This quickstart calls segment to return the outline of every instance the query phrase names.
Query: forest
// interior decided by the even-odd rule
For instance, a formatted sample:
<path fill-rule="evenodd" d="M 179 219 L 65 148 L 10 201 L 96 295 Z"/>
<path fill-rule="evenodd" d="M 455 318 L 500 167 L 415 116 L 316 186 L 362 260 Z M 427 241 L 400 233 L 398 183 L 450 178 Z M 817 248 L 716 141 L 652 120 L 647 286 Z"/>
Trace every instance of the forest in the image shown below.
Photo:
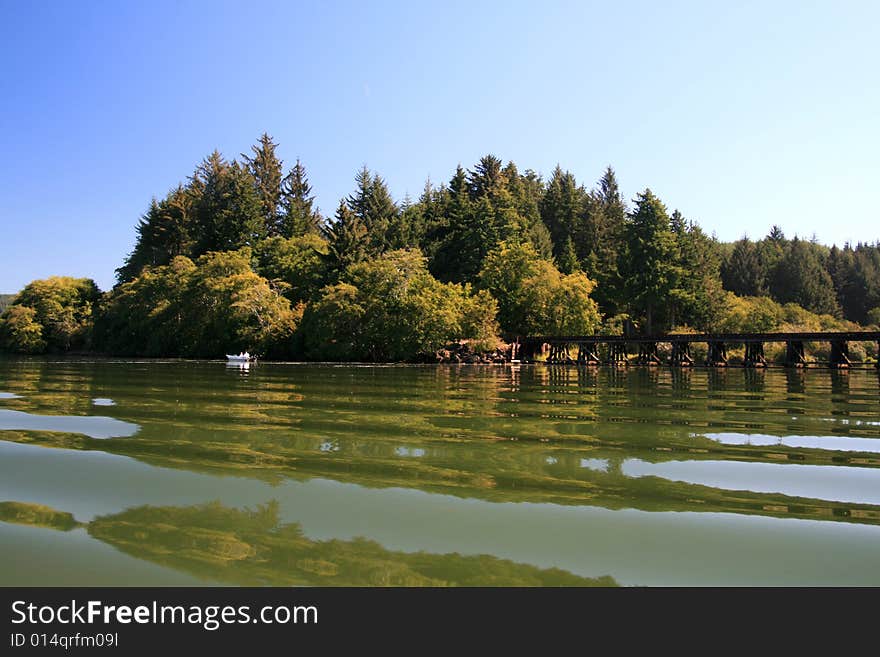
<path fill-rule="evenodd" d="M 81 352 L 139 356 L 222 357 L 225 352 L 248 350 L 269 358 L 376 362 L 432 359 L 443 348 L 459 342 L 486 353 L 516 335 L 619 333 L 629 319 L 645 334 L 675 331 L 847 330 L 880 323 L 880 243 L 828 246 L 797 236 L 787 237 L 774 225 L 762 239 L 722 243 L 646 189 L 629 202 L 622 197 L 614 170 L 608 166 L 591 188 L 557 165 L 548 178 L 488 154 L 468 170 L 459 165 L 446 183 L 426 182 L 420 197 L 395 200 L 382 176 L 364 167 L 355 174 L 353 190 L 328 217 L 318 210 L 305 167 L 299 160 L 286 169 L 277 152 L 278 144 L 265 133 L 249 152 L 229 161 L 215 150 L 182 183 L 151 202 L 137 223 L 135 245 L 119 267 L 115 287 L 103 293 L 92 280 L 59 276 L 31 282 L 14 297 L 0 299 L 0 349 L 14 353 Z"/>

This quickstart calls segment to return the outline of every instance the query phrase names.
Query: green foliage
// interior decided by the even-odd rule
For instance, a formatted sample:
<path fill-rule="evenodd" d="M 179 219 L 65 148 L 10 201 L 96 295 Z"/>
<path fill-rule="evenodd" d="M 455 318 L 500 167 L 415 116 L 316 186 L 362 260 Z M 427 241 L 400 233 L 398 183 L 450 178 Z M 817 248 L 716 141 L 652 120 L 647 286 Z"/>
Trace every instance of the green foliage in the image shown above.
<path fill-rule="evenodd" d="M 541 269 L 537 275 L 526 281 L 523 298 L 528 311 L 526 315 L 526 333 L 534 335 L 588 335 L 596 332 L 601 322 L 598 305 L 590 296 L 596 284 L 581 272 L 564 275 L 549 263 L 542 262 Z"/>
<path fill-rule="evenodd" d="M 267 279 L 293 303 L 309 300 L 320 289 L 326 274 L 326 258 L 329 251 L 328 242 L 315 233 L 306 233 L 300 236 L 291 238 L 273 237 L 258 243 L 254 250 L 257 273 Z"/>
<path fill-rule="evenodd" d="M 36 319 L 37 311 L 32 307 L 15 305 L 8 308 L 0 318 L 0 347 L 15 353 L 28 354 L 37 354 L 45 351 L 47 343 L 42 337 L 43 327 Z"/>
<path fill-rule="evenodd" d="M 388 246 L 388 235 L 389 229 L 397 214 L 398 210 L 383 179 L 379 176 L 370 172 L 365 165 L 356 175 L 356 191 L 348 197 L 347 204 L 348 208 L 366 229 L 366 240 L 369 252 L 375 254 L 384 251 Z"/>
<path fill-rule="evenodd" d="M 168 265 L 146 268 L 137 277 L 114 288 L 105 299 L 95 329 L 95 341 L 98 348 L 111 354 L 120 355 L 165 356 L 181 356 L 190 355 L 191 343 L 195 332 L 189 324 L 190 318 L 185 296 L 196 267 L 192 260 L 184 256 L 177 256 Z"/>
<path fill-rule="evenodd" d="M 780 304 L 768 297 L 739 297 L 729 292 L 725 292 L 725 297 L 716 321 L 711 328 L 720 332 L 730 332 L 734 333 L 751 332 L 847 331 L 859 329 L 857 324 L 826 314 L 819 314 L 811 312 L 794 303 Z"/>
<path fill-rule="evenodd" d="M 97 333 L 100 347 L 113 354 L 155 356 L 162 355 L 218 357 L 230 350 L 243 350 L 282 357 L 290 352 L 289 342 L 302 314 L 302 307 L 292 308 L 289 301 L 251 268 L 251 250 L 246 248 L 239 251 L 213 252 L 201 256 L 195 263 L 183 256 L 176 257 L 169 265 L 146 269 L 140 276 L 117 287 L 107 299 Z"/>
<path fill-rule="evenodd" d="M 324 219 L 314 205 L 314 199 L 311 186 L 308 180 L 305 168 L 298 158 L 296 163 L 283 181 L 281 191 L 281 213 L 279 219 L 279 226 L 280 234 L 285 237 L 296 237 L 310 233 L 319 234 L 325 229 Z"/>
<path fill-rule="evenodd" d="M 328 243 L 327 266 L 336 278 L 350 266 L 366 259 L 370 254 L 369 238 L 367 229 L 360 217 L 351 210 L 345 201 L 340 201 L 335 217 L 335 221 L 326 227 L 326 234 Z"/>
<path fill-rule="evenodd" d="M 652 334 L 655 315 L 658 309 L 662 309 L 684 273 L 678 264 L 679 256 L 677 240 L 672 230 L 665 206 L 650 190 L 646 190 L 637 197 L 635 210 L 628 216 L 624 229 L 624 250 L 620 265 L 629 297 L 629 304 L 636 314 L 644 315 L 646 331 Z"/>
<path fill-rule="evenodd" d="M 227 161 L 216 151 L 202 161 L 188 181 L 152 202 L 137 226 L 137 242 L 117 273 L 119 284 L 101 308 L 102 343 L 116 353 L 208 355 L 240 345 L 286 354 L 306 348 L 311 357 L 397 359 L 428 351 L 439 342 L 465 337 L 485 345 L 495 344 L 495 310 L 503 330 L 513 334 L 609 331 L 631 318 L 646 332 L 661 332 L 680 325 L 704 331 L 724 326 L 837 325 L 839 317 L 863 323 L 880 319 L 871 309 L 880 308 L 880 245 L 832 248 L 786 236 L 777 225 L 762 240 L 721 244 L 676 210 L 671 216 L 650 189 L 638 195 L 628 213 L 613 168 L 607 167 L 593 189 L 587 189 L 559 165 L 546 183 L 539 174 L 487 154 L 468 171 L 459 165 L 448 183 L 436 187 L 428 180 L 419 198 L 396 203 L 384 180 L 365 166 L 355 176 L 355 190 L 341 201 L 332 221 L 320 215 L 304 166 L 298 159 L 286 176 L 273 139 L 265 133 L 240 161 Z M 39 315 L 20 310 L 4 321 L 4 341 L 19 351 L 72 348 L 86 344 L 64 320 L 52 320 L 49 330 Z M 291 342 L 290 333 L 304 311 L 307 320 Z M 425 259 L 404 257 L 419 250 Z"/>
<path fill-rule="evenodd" d="M 781 305 L 767 297 L 740 297 L 728 292 L 725 295 L 724 303 L 720 317 L 716 320 L 714 328 L 720 332 L 740 333 L 747 332 L 770 332 L 780 326 L 784 319 L 784 313 Z"/>
<path fill-rule="evenodd" d="M 423 254 L 416 250 L 399 250 L 389 252 L 372 260 L 353 264 L 344 272 L 342 281 L 323 290 L 320 298 L 308 307 L 303 322 L 303 331 L 307 355 L 314 358 L 330 360 L 362 360 L 373 361 L 404 360 L 435 351 L 448 342 L 460 339 L 483 341 L 495 333 L 494 307 L 484 295 L 473 298 L 468 289 L 460 285 L 440 283 L 428 272 Z M 488 307 L 482 312 L 475 306 L 482 302 Z"/>
<path fill-rule="evenodd" d="M 528 331 L 530 309 L 526 305 L 524 297 L 527 282 L 539 273 L 543 262 L 531 244 L 527 243 L 502 243 L 487 255 L 479 276 L 479 285 L 490 292 L 498 302 L 499 309 L 498 316 L 499 323 L 505 332 L 520 335 L 526 335 Z"/>
<path fill-rule="evenodd" d="M 794 302 L 807 309 L 819 313 L 839 315 L 841 311 L 836 298 L 832 281 L 813 245 L 795 238 L 790 243 L 783 256 L 774 269 L 771 286 L 772 296 L 783 303 Z"/>
<path fill-rule="evenodd" d="M 276 154 L 277 145 L 268 134 L 264 133 L 260 138 L 258 144 L 252 147 L 253 156 L 242 155 L 246 171 L 250 174 L 259 204 L 259 211 L 263 221 L 261 233 L 270 236 L 284 234 L 279 216 L 282 196 L 282 180 L 283 174 L 282 163 Z"/>
<path fill-rule="evenodd" d="M 586 197 L 586 191 L 577 184 L 574 176 L 569 172 L 565 172 L 557 165 L 551 177 L 541 201 L 541 219 L 548 229 L 555 248 L 554 253 L 563 271 L 571 272 L 578 268 L 578 257 L 574 248 L 574 237 L 583 235 L 581 223 Z M 582 244 L 582 257 L 586 256 L 590 250 L 588 245 Z"/>
<path fill-rule="evenodd" d="M 13 302 L 0 316 L 0 346 L 10 351 L 22 353 L 41 353 L 45 351 L 64 351 L 90 347 L 93 322 L 93 309 L 100 297 L 100 291 L 92 279 L 64 277 L 51 277 L 47 279 L 32 281 L 18 294 Z"/>
<path fill-rule="evenodd" d="M 762 257 L 757 246 L 745 237 L 735 243 L 732 253 L 725 263 L 721 271 L 724 288 L 742 296 L 764 296 L 768 294 L 768 272 L 766 262 Z"/>
<path fill-rule="evenodd" d="M 499 300 L 499 322 L 506 332 L 519 335 L 588 334 L 595 332 L 601 321 L 598 306 L 590 296 L 595 284 L 581 272 L 564 275 L 552 263 L 540 258 L 531 244 L 523 242 L 504 242 L 487 255 L 479 279 L 480 285 Z"/>

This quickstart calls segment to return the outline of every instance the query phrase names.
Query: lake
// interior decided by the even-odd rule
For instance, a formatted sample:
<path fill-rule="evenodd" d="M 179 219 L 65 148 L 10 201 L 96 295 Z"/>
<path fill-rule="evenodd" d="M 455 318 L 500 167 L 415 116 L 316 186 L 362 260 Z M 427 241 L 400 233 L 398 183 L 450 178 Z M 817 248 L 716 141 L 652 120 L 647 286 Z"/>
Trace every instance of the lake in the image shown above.
<path fill-rule="evenodd" d="M 876 370 L 597 368 L 534 365 L 382 366 L 255 363 L 246 368 L 221 362 L 0 359 L 0 582 L 4 585 L 575 585 L 880 585 L 880 381 Z"/>

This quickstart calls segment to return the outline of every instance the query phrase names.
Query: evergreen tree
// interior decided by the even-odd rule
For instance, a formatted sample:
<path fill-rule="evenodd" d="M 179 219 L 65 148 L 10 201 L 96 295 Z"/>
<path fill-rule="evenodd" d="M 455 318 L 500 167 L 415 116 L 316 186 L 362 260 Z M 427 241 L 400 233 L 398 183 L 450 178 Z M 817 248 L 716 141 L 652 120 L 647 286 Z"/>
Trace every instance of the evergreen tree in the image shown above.
<path fill-rule="evenodd" d="M 592 247 L 588 272 L 598 283 L 594 296 L 607 314 L 616 314 L 624 304 L 625 286 L 618 269 L 625 241 L 626 206 L 622 198 L 614 170 L 609 165 L 599 181 L 598 188 L 584 204 L 584 216 L 581 222 L 589 236 Z"/>
<path fill-rule="evenodd" d="M 413 204 L 409 196 L 407 195 L 398 211 L 391 220 L 387 234 L 387 242 L 390 249 L 417 249 L 424 240 L 425 228 L 423 210 L 419 204 Z"/>
<path fill-rule="evenodd" d="M 773 273 L 771 290 L 775 299 L 781 303 L 793 302 L 808 310 L 818 313 L 836 315 L 840 315 L 840 309 L 835 295 L 833 281 L 823 266 L 814 248 L 809 243 L 795 237 L 789 244 L 785 254 L 776 267 Z"/>
<path fill-rule="evenodd" d="M 388 249 L 388 230 L 398 211 L 385 183 L 382 177 L 372 174 L 365 165 L 356 175 L 356 190 L 347 200 L 349 210 L 357 216 L 367 231 L 369 245 L 372 253 L 377 254 Z"/>
<path fill-rule="evenodd" d="M 585 194 L 584 190 L 577 185 L 575 178 L 569 171 L 564 172 L 558 164 L 552 174 L 542 199 L 540 207 L 542 220 L 548 229 L 554 246 L 554 255 L 558 262 L 571 259 L 571 254 L 575 253 L 573 262 L 568 263 L 567 274 L 576 266 L 579 259 L 575 251 L 574 239 L 582 233 L 579 229 Z M 588 255 L 590 249 L 585 249 L 584 256 Z"/>
<path fill-rule="evenodd" d="M 494 155 L 489 154 L 481 158 L 473 171 L 468 172 L 468 187 L 471 198 L 475 200 L 487 196 L 496 196 L 504 186 L 506 179 L 502 171 L 502 161 Z"/>
<path fill-rule="evenodd" d="M 758 248 L 746 236 L 735 243 L 729 259 L 725 262 L 721 272 L 724 288 L 742 296 L 764 296 L 768 294 L 767 279 L 768 273 L 765 261 L 761 257 Z"/>
<path fill-rule="evenodd" d="M 194 204 L 195 247 L 193 257 L 212 251 L 220 251 L 236 249 L 246 245 L 252 245 L 260 239 L 266 237 L 265 221 L 262 212 L 262 202 L 250 174 L 245 167 L 236 162 L 229 163 L 216 150 L 200 164 L 192 178 L 190 190 L 195 199 Z"/>
<path fill-rule="evenodd" d="M 191 217 L 190 196 L 182 186 L 178 187 L 159 203 L 154 198 L 149 208 L 136 227 L 137 237 L 135 248 L 126 258 L 123 266 L 116 270 L 117 279 L 120 283 L 133 279 L 147 266 L 157 266 L 167 264 L 174 257 L 190 253 L 193 246 L 190 234 L 191 228 Z"/>
<path fill-rule="evenodd" d="M 682 273 L 677 265 L 678 256 L 676 238 L 670 227 L 670 221 L 665 207 L 649 188 L 637 196 L 635 210 L 629 214 L 624 228 L 625 250 L 621 258 L 620 268 L 624 276 L 624 284 L 629 296 L 629 306 L 634 313 L 645 318 L 645 329 L 648 334 L 654 333 L 654 319 L 658 309 L 662 309 L 669 299 L 671 291 L 675 289 Z"/>
<path fill-rule="evenodd" d="M 264 226 L 262 232 L 269 236 L 281 235 L 279 218 L 282 193 L 282 178 L 283 174 L 282 161 L 277 157 L 276 152 L 277 145 L 267 133 L 262 134 L 257 145 L 252 146 L 253 156 L 242 154 L 246 169 L 253 179 L 259 201 L 260 213 L 262 217 Z"/>
<path fill-rule="evenodd" d="M 479 271 L 483 253 L 480 245 L 475 242 L 478 238 L 474 223 L 475 212 L 470 196 L 466 173 L 460 164 L 450 182 L 445 209 L 445 221 L 448 227 L 429 266 L 432 273 L 442 281 L 460 282 L 471 279 Z"/>
<path fill-rule="evenodd" d="M 572 238 L 569 236 L 566 240 L 564 246 L 556 260 L 559 270 L 565 274 L 570 274 L 581 269 L 580 267 Z"/>
<path fill-rule="evenodd" d="M 553 242 L 549 231 L 545 224 L 540 219 L 531 225 L 528 231 L 527 238 L 540 257 L 546 260 L 553 260 Z M 577 264 L 576 259 L 576 253 L 574 253 L 573 265 Z"/>
<path fill-rule="evenodd" d="M 717 315 L 723 298 L 720 274 L 720 260 L 716 241 L 705 234 L 699 226 L 692 222 L 687 222 L 679 211 L 675 210 L 670 220 L 670 227 L 675 237 L 678 257 L 676 264 L 678 269 L 676 284 L 671 291 L 665 314 L 671 326 L 683 324 L 702 329 L 708 328 L 713 319 Z"/>
<path fill-rule="evenodd" d="M 435 189 L 429 178 L 425 183 L 417 204 L 421 214 L 421 222 L 423 226 L 421 233 L 420 249 L 427 256 L 429 264 L 433 262 L 438 250 L 443 242 L 449 229 L 449 220 L 447 216 L 447 208 L 449 200 L 449 193 L 444 184 Z"/>
<path fill-rule="evenodd" d="M 319 211 L 314 206 L 315 198 L 304 167 L 298 158 L 294 166 L 283 180 L 281 190 L 281 210 L 279 226 L 279 233 L 285 237 L 296 237 L 308 234 L 320 234 L 324 226 L 324 220 Z"/>
<path fill-rule="evenodd" d="M 330 272 L 337 277 L 351 265 L 366 260 L 371 254 L 368 232 L 360 216 L 352 210 L 344 199 L 338 206 L 334 221 L 327 226 L 326 233 L 328 244 L 328 263 Z"/>

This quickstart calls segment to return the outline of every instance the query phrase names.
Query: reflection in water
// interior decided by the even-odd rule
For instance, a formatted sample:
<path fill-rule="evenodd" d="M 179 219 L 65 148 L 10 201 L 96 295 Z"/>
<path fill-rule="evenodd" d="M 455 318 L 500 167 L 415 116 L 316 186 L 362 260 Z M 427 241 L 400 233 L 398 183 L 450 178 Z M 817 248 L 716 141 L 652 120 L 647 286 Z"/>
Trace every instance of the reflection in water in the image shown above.
<path fill-rule="evenodd" d="M 42 505 L 6 501 L 0 503 L 0 521 L 10 523 L 49 528 L 64 531 L 69 531 L 81 526 L 70 513 L 56 511 L 48 506 Z"/>
<path fill-rule="evenodd" d="M 725 489 L 785 494 L 793 497 L 862 503 L 870 505 L 880 505 L 880 470 L 876 469 L 806 465 L 786 465 L 774 463 L 748 463 L 732 461 L 670 461 L 662 463 L 650 463 L 637 459 L 629 459 L 622 465 L 625 476 L 636 477 L 656 476 L 667 479 Z"/>
<path fill-rule="evenodd" d="M 254 510 L 240 510 L 215 503 L 185 507 L 136 507 L 117 514 L 99 517 L 84 525 L 77 523 L 71 514 L 55 511 L 45 506 L 6 502 L 0 503 L 0 521 L 66 530 L 85 525 L 90 535 L 131 555 L 193 574 L 201 578 L 235 585 L 329 586 L 616 586 L 612 577 L 584 578 L 557 568 L 540 568 L 486 555 L 411 553 L 387 550 L 376 542 L 362 538 L 347 540 L 312 540 L 304 535 L 298 523 L 280 524 L 277 503 L 273 501 Z"/>
<path fill-rule="evenodd" d="M 76 433 L 98 439 L 133 436 L 139 429 L 138 425 L 108 417 L 99 417 L 36 415 L 24 412 L 6 409 L 0 409 L 0 431 L 11 430 L 38 431 Z"/>
<path fill-rule="evenodd" d="M 877 373 L 860 371 L 669 368 L 592 368 L 527 366 L 355 367 L 263 363 L 249 370 L 192 362 L 150 363 L 0 360 L 0 387 L 18 396 L 4 398 L 0 407 L 0 440 L 53 449 L 75 469 L 77 452 L 128 457 L 149 468 L 158 466 L 223 484 L 231 476 L 276 483 L 322 479 L 391 491 L 406 489 L 494 503 L 509 502 L 650 512 L 686 512 L 754 518 L 795 518 L 880 529 L 880 500 L 876 495 L 880 448 Z M 77 509 L 88 506 L 91 494 L 97 512 L 77 517 L 109 516 L 102 502 L 115 493 L 107 478 L 98 476 L 84 484 L 77 479 Z M 253 501 L 223 498 L 225 511 L 213 514 L 229 522 Z M 401 525 L 394 530 L 403 536 L 424 533 L 415 525 Z M 140 501 L 134 491 L 128 506 L 152 508 L 145 493 Z M 113 400 L 116 404 L 99 410 L 114 417 L 96 416 L 96 400 Z M 234 583 L 256 575 L 243 573 L 217 579 Z M 330 550 L 329 538 L 314 542 L 314 550 Z M 74 485 L 62 479 L 51 484 L 62 492 Z M 147 544 L 138 556 L 157 562 Z M 418 570 L 419 576 L 457 581 Z M 452 545 L 431 553 L 455 552 L 454 539 Z M 6 498 L 39 501 L 20 497 L 4 490 Z M 191 502 L 173 500 L 168 509 Z M 479 512 L 492 514 L 490 503 Z"/>
<path fill-rule="evenodd" d="M 775 446 L 786 447 L 820 449 L 847 452 L 880 453 L 880 441 L 856 437 L 830 436 L 775 436 L 756 434 L 720 433 L 716 434 L 706 434 L 706 437 L 716 440 L 721 443 L 731 445 Z"/>

